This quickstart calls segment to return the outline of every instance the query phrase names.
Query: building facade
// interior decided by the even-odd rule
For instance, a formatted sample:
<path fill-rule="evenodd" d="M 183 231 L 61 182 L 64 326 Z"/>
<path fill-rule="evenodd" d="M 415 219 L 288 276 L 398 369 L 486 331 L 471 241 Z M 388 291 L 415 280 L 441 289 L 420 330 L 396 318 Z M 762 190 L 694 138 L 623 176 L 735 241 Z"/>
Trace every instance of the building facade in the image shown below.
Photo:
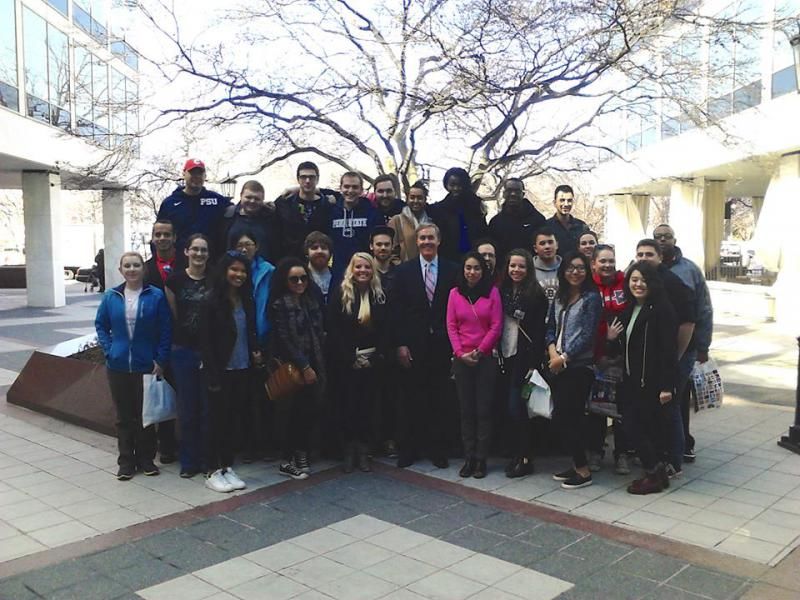
<path fill-rule="evenodd" d="M 730 281 L 709 284 L 716 298 L 735 309 L 777 319 L 800 329 L 800 313 L 791 306 L 800 289 L 800 253 L 793 247 L 794 229 L 800 219 L 800 136 L 800 101 L 790 38 L 799 33 L 800 0 L 743 0 L 712 3 L 716 14 L 735 13 L 734 22 L 715 43 L 705 43 L 697 36 L 677 42 L 669 51 L 691 55 L 702 68 L 686 87 L 698 98 L 703 114 L 686 114 L 666 100 L 654 104 L 650 113 L 632 115 L 607 130 L 618 132 L 606 142 L 613 152 L 602 152 L 595 173 L 595 193 L 606 197 L 608 240 L 622 239 L 628 247 L 638 237 L 647 235 L 648 211 L 653 197 L 669 197 L 669 218 L 682 251 L 714 279 L 725 266 L 726 219 L 730 218 L 732 205 L 738 202 L 752 209 L 756 232 L 749 247 L 755 249 L 755 261 L 772 276 L 754 279 L 756 283 L 774 282 L 771 286 L 738 284 Z M 740 279 L 755 282 L 740 264 Z"/>
<path fill-rule="evenodd" d="M 103 209 L 104 239 L 107 255 L 116 256 L 125 244 L 124 190 L 122 185 L 111 177 L 92 174 L 91 167 L 107 160 L 110 154 L 127 143 L 127 152 L 136 152 L 135 140 L 139 130 L 138 54 L 117 30 L 113 16 L 119 11 L 126 16 L 124 7 L 106 0 L 0 0 L 0 190 L 22 190 L 25 227 L 28 303 L 33 306 L 59 306 L 64 304 L 60 190 L 103 189 Z"/>

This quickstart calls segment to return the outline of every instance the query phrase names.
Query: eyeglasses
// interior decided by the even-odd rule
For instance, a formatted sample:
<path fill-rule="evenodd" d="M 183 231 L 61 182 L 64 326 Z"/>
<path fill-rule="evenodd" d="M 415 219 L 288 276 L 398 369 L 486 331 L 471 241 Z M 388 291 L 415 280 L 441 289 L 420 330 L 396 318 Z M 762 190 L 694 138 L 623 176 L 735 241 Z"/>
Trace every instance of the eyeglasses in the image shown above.
<path fill-rule="evenodd" d="M 236 248 L 239 249 L 247 249 L 255 247 L 257 245 L 253 242 L 249 241 L 245 242 L 243 242 L 237 243 Z"/>
<path fill-rule="evenodd" d="M 673 239 L 673 235 L 669 233 L 664 233 L 662 234 L 656 234 L 654 235 L 654 239 L 659 240 L 669 240 Z"/>
<path fill-rule="evenodd" d="M 585 266 L 581 265 L 569 265 L 565 270 L 566 273 L 584 273 L 587 271 L 586 270 Z"/>
<path fill-rule="evenodd" d="M 308 276 L 306 275 L 302 275 L 298 276 L 289 276 L 288 279 L 289 282 L 296 285 L 299 284 L 307 283 L 308 281 Z"/>
<path fill-rule="evenodd" d="M 191 252 L 193 252 L 199 254 L 208 254 L 208 249 L 204 247 L 200 247 L 192 246 L 187 249 Z"/>

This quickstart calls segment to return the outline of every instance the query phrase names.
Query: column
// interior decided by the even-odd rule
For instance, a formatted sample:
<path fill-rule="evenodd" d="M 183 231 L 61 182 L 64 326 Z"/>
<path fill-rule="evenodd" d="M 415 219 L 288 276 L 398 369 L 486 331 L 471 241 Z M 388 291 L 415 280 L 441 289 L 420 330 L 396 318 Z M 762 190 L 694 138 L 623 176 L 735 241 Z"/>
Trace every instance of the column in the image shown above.
<path fill-rule="evenodd" d="M 690 181 L 681 181 L 673 182 L 671 186 L 669 216 L 669 224 L 674 229 L 677 242 L 684 256 L 690 259 L 702 268 L 705 261 L 705 247 L 703 242 L 704 230 L 703 199 L 705 183 L 703 177 Z"/>
<path fill-rule="evenodd" d="M 706 180 L 704 188 L 703 207 L 704 220 L 703 225 L 704 255 L 705 263 L 700 265 L 707 273 L 718 266 L 720 255 L 721 243 L 724 238 L 724 228 L 725 220 L 724 215 L 726 199 L 725 188 L 725 181 L 713 180 Z"/>
<path fill-rule="evenodd" d="M 797 299 L 800 292 L 800 254 L 797 250 L 796 237 L 796 229 L 800 214 L 800 204 L 797 199 L 800 198 L 800 152 L 782 155 L 769 183 L 758 220 L 754 237 L 755 260 L 763 265 L 768 271 L 778 272 L 778 277 L 771 290 L 775 297 L 776 321 L 786 325 L 792 335 L 800 334 L 800 312 L 797 308 Z"/>
<path fill-rule="evenodd" d="M 61 257 L 61 216 L 59 199 L 61 184 L 60 174 L 43 171 L 23 171 L 22 176 L 23 208 L 24 214 L 27 302 L 28 306 L 50 308 L 65 306 L 64 266 Z"/>
<path fill-rule="evenodd" d="M 118 189 L 102 189 L 102 212 L 104 236 L 105 277 L 107 289 L 120 284 L 123 280 L 118 268 L 120 257 L 128 248 L 130 230 L 125 210 L 124 190 Z"/>
<path fill-rule="evenodd" d="M 615 246 L 617 264 L 623 266 L 628 264 L 635 256 L 636 243 L 646 236 L 646 228 L 649 210 L 650 196 L 639 194 L 616 194 L 608 197 L 606 203 L 606 219 L 604 241 Z"/>

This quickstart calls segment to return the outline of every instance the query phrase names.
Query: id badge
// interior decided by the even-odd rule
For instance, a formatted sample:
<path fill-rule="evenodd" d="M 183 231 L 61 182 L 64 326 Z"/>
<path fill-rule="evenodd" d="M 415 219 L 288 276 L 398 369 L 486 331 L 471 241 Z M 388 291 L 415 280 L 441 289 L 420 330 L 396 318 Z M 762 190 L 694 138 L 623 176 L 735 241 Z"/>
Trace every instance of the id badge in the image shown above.
<path fill-rule="evenodd" d="M 526 312 L 517 309 L 517 310 L 514 311 L 513 316 L 515 319 L 520 320 L 524 320 Z"/>

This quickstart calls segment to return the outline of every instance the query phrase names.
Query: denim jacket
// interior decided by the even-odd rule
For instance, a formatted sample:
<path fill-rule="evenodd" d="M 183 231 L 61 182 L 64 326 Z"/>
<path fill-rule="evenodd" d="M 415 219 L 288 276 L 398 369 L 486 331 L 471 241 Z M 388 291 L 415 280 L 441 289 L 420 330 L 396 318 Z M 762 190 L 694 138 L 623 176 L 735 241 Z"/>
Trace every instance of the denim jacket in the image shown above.
<path fill-rule="evenodd" d="M 556 345 L 560 332 L 562 341 L 561 351 L 569 356 L 569 366 L 590 366 L 593 362 L 594 341 L 597 330 L 602 308 L 602 304 L 598 291 L 590 290 L 582 293 L 576 302 L 568 306 L 563 307 L 557 295 L 550 307 L 545 342 L 547 348 L 551 343 Z"/>

